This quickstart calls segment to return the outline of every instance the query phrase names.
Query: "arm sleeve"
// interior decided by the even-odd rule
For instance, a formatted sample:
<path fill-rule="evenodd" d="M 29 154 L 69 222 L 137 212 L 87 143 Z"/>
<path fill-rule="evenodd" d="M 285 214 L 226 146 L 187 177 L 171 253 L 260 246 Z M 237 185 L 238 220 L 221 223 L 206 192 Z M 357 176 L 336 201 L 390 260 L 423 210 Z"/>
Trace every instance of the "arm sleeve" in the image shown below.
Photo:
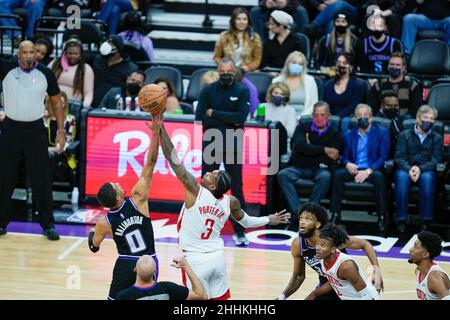
<path fill-rule="evenodd" d="M 222 33 L 217 41 L 216 40 L 214 53 L 213 60 L 214 60 L 217 65 L 223 56 L 223 40 L 222 42 L 223 37 L 223 33 Z"/>
<path fill-rule="evenodd" d="M 85 68 L 86 68 L 85 72 L 84 81 L 84 85 L 83 89 L 84 95 L 83 102 L 83 106 L 90 106 L 93 100 L 94 88 L 94 74 L 92 68 L 87 64 L 85 64 Z"/>
<path fill-rule="evenodd" d="M 380 143 L 378 156 L 375 162 L 372 164 L 371 169 L 373 170 L 377 170 L 381 168 L 384 164 L 384 161 L 388 160 L 390 148 L 390 141 L 387 129 L 383 128 L 380 127 Z"/>
<path fill-rule="evenodd" d="M 155 60 L 154 53 L 154 49 L 152 40 L 148 37 L 145 37 L 145 39 L 143 42 L 143 47 L 146 52 L 148 57 L 150 61 L 151 62 L 153 62 Z"/>
<path fill-rule="evenodd" d="M 436 134 L 433 138 L 433 148 L 431 156 L 431 160 L 419 166 L 421 172 L 428 171 L 432 171 L 436 170 L 436 168 L 437 164 L 441 161 L 442 155 L 442 138 L 441 136 Z"/>
<path fill-rule="evenodd" d="M 295 144 L 294 152 L 301 155 L 313 156 L 322 155 L 324 154 L 324 147 L 311 144 L 307 143 L 306 139 L 306 135 L 307 131 L 302 124 L 299 124 L 296 129 L 293 137 Z"/>
<path fill-rule="evenodd" d="M 344 148 L 342 156 L 342 164 L 345 168 L 346 163 L 352 162 L 352 160 L 351 155 L 352 157 L 351 150 L 351 132 L 349 132 L 345 135 L 344 142 Z"/>
<path fill-rule="evenodd" d="M 262 60 L 262 50 L 263 50 L 262 46 L 262 42 L 259 35 L 255 32 L 254 35 L 254 41 L 252 53 L 252 59 L 251 63 L 249 63 L 247 67 L 248 67 L 249 71 L 253 71 L 257 69 L 260 65 Z"/>
<path fill-rule="evenodd" d="M 395 162 L 398 168 L 407 171 L 408 173 L 411 167 L 408 161 L 407 156 L 407 137 L 408 131 L 404 131 L 399 134 L 395 153 Z"/>

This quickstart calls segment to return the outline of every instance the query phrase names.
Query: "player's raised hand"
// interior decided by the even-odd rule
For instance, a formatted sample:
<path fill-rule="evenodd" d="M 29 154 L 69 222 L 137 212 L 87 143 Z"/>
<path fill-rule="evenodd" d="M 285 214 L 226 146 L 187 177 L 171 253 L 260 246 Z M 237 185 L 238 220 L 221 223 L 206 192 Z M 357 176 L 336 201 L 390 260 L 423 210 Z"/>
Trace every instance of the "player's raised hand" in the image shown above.
<path fill-rule="evenodd" d="M 163 119 L 164 119 L 163 113 L 158 113 L 160 114 L 152 114 L 152 121 L 151 123 L 147 122 L 145 122 L 145 125 L 151 130 L 158 133 L 163 123 Z"/>
<path fill-rule="evenodd" d="M 276 225 L 286 223 L 288 223 L 291 216 L 290 212 L 286 212 L 287 210 L 285 209 L 281 211 L 274 214 L 272 214 L 268 216 L 269 220 L 269 225 Z"/>
<path fill-rule="evenodd" d="M 189 266 L 185 256 L 181 255 L 173 258 L 173 263 L 170 265 L 176 268 L 184 268 Z"/>

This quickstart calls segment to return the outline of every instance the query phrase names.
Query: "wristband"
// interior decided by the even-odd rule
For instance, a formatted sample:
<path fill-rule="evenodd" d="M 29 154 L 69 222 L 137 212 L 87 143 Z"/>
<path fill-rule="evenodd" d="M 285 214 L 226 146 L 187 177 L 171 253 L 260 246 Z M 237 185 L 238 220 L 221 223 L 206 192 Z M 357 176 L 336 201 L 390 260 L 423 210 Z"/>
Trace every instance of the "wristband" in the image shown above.
<path fill-rule="evenodd" d="M 100 248 L 95 246 L 93 243 L 93 240 L 95 233 L 96 232 L 92 231 L 89 233 L 88 240 L 88 245 L 90 250 L 94 253 L 98 252 Z"/>

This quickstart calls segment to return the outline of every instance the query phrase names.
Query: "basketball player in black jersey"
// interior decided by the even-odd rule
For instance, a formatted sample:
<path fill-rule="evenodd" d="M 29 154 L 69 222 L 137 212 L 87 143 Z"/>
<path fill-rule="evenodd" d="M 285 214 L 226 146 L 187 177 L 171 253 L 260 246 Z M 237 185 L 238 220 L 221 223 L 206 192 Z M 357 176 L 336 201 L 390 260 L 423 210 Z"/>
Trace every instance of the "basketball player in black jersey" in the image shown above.
<path fill-rule="evenodd" d="M 141 255 L 149 255 L 154 258 L 156 265 L 155 282 L 158 275 L 158 261 L 155 253 L 154 234 L 149 213 L 148 200 L 148 195 L 157 158 L 159 142 L 159 132 L 162 121 L 162 115 L 155 115 L 152 125 L 146 124 L 152 131 L 152 138 L 146 161 L 138 181 L 131 191 L 130 197 L 125 199 L 125 192 L 118 183 L 108 182 L 103 185 L 98 192 L 97 197 L 98 201 L 101 205 L 110 209 L 106 216 L 100 218 L 96 225 L 95 230 L 90 232 L 88 240 L 90 250 L 94 253 L 98 251 L 101 243 L 107 235 L 111 236 L 116 244 L 119 255 L 114 268 L 108 299 L 114 300 L 118 292 L 133 285 L 136 278 L 134 270 L 137 261 Z"/>
<path fill-rule="evenodd" d="M 311 202 L 302 206 L 299 211 L 299 236 L 294 239 L 291 246 L 291 252 L 294 262 L 293 273 L 289 283 L 278 299 L 283 300 L 290 296 L 298 290 L 306 278 L 305 264 L 308 264 L 319 276 L 319 283 L 315 290 L 308 295 L 304 300 L 340 300 L 326 278 L 325 278 L 320 265 L 320 260 L 316 258 L 316 244 L 319 239 L 320 230 L 324 225 L 328 223 L 328 217 L 326 209 L 316 203 Z M 349 240 L 344 247 L 339 249 L 344 253 L 346 249 L 359 250 L 363 250 L 366 254 L 375 271 L 372 280 L 376 289 L 380 292 L 383 288 L 383 282 L 376 254 L 374 249 L 368 241 L 355 237 L 349 236 Z"/>

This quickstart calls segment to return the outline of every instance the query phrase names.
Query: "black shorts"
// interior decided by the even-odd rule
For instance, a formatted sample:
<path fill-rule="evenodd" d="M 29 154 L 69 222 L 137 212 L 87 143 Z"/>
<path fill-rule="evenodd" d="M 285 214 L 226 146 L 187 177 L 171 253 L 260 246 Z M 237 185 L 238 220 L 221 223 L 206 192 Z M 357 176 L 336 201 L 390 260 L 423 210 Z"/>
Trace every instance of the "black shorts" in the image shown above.
<path fill-rule="evenodd" d="M 108 296 L 108 300 L 115 300 L 117 294 L 121 291 L 130 287 L 134 285 L 136 281 L 136 273 L 134 270 L 137 260 L 141 257 L 125 256 L 119 256 L 116 261 L 113 271 L 113 276 Z M 156 263 L 156 277 L 155 282 L 157 281 L 159 272 L 159 264 L 156 255 L 152 255 Z"/>

